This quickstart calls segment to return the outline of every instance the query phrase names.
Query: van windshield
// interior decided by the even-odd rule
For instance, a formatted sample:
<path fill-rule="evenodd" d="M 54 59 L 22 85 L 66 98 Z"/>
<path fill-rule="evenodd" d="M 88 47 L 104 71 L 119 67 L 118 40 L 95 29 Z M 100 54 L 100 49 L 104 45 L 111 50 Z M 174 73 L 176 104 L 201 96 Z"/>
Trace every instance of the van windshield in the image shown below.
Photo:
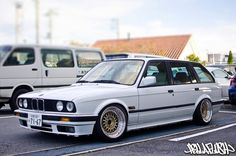
<path fill-rule="evenodd" d="M 11 46 L 0 46 L 0 63 L 2 60 L 8 52 L 10 52 L 12 48 Z"/>

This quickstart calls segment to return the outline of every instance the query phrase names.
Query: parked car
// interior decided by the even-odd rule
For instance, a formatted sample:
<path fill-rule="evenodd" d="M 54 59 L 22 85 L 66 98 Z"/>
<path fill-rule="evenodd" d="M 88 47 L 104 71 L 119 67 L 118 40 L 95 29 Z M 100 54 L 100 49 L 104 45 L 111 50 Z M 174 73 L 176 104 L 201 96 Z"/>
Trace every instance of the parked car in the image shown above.
<path fill-rule="evenodd" d="M 123 52 L 119 53 L 115 53 L 107 54 L 105 55 L 107 60 L 115 59 L 126 58 L 164 58 L 164 56 L 157 55 L 153 55 L 142 53 L 134 53 L 126 52 Z"/>
<path fill-rule="evenodd" d="M 94 66 L 105 59 L 104 55 L 99 49 L 87 48 L 79 48 L 67 47 L 53 46 L 31 45 L 4 45 L 0 47 L 0 108 L 5 104 L 9 103 L 12 110 L 17 109 L 16 100 L 19 95 L 30 91 L 43 89 L 48 88 L 66 86 L 70 85 L 75 82 Z"/>
<path fill-rule="evenodd" d="M 236 72 L 236 65 L 234 64 L 209 64 L 211 65 L 207 65 L 207 67 L 214 67 L 219 68 L 225 71 L 231 76 L 233 76 Z"/>
<path fill-rule="evenodd" d="M 215 82 L 214 77 L 199 63 L 159 58 L 142 58 L 137 59 L 126 59 L 105 61 L 99 64 L 87 73 L 78 83 L 68 87 L 52 90 L 33 92 L 21 95 L 18 100 L 19 109 L 15 111 L 22 127 L 29 129 L 51 133 L 76 136 L 87 135 L 94 133 L 104 140 L 113 141 L 119 140 L 123 136 L 126 131 L 159 125 L 174 123 L 180 121 L 193 120 L 197 123 L 202 124 L 208 124 L 212 119 L 213 113 L 217 112 L 223 102 L 219 85 Z"/>
<path fill-rule="evenodd" d="M 236 103 L 236 73 L 231 79 L 230 84 L 229 91 L 228 89 L 229 96 L 229 100 L 231 104 L 235 105 Z"/>
<path fill-rule="evenodd" d="M 227 72 L 222 69 L 215 67 L 206 67 L 211 73 L 215 78 L 215 80 L 219 83 L 222 88 L 222 95 L 226 102 L 227 101 L 229 100 L 228 91 L 230 84 L 230 80 L 232 76 L 227 73 Z"/>

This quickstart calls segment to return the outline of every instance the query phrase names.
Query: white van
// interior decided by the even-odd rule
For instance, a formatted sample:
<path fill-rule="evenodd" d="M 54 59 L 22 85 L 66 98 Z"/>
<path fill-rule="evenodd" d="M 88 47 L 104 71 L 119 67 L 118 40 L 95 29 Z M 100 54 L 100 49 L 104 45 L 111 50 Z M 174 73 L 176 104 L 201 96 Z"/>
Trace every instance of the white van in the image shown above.
<path fill-rule="evenodd" d="M 116 53 L 106 54 L 106 59 L 109 60 L 113 59 L 128 58 L 168 58 L 163 56 L 157 55 L 153 55 L 142 53 L 136 53 L 126 52 L 122 52 L 120 53 Z"/>
<path fill-rule="evenodd" d="M 10 103 L 11 110 L 17 109 L 16 100 L 19 95 L 30 91 L 48 88 L 67 86 L 75 82 L 93 67 L 97 64 L 105 59 L 104 54 L 99 49 L 89 48 L 79 48 L 65 47 L 53 46 L 31 45 L 5 45 L 0 47 L 0 108 L 6 103 Z"/>

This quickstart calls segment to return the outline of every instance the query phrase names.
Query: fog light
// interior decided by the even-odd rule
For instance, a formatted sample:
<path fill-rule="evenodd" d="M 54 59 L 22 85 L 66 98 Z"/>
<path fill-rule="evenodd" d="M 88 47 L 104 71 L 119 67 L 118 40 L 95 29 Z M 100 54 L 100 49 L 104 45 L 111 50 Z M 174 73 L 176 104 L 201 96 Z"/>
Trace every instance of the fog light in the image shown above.
<path fill-rule="evenodd" d="M 28 103 L 26 98 L 25 100 L 24 98 L 23 103 L 24 108 L 27 108 L 28 107 Z"/>
<path fill-rule="evenodd" d="M 62 101 L 58 101 L 56 105 L 56 107 L 58 111 L 62 111 L 63 109 L 63 102 Z"/>
<path fill-rule="evenodd" d="M 66 122 L 70 122 L 70 119 L 66 117 L 62 117 L 60 121 Z"/>

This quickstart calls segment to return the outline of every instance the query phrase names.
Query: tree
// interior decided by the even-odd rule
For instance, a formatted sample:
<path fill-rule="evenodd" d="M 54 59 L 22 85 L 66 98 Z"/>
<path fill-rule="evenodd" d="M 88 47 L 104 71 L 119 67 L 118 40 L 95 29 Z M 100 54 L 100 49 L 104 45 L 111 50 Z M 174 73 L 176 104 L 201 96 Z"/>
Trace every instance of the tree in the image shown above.
<path fill-rule="evenodd" d="M 233 55 L 231 50 L 230 49 L 228 59 L 227 63 L 229 64 L 233 64 Z"/>
<path fill-rule="evenodd" d="M 193 53 L 193 54 L 188 55 L 187 58 L 189 61 L 200 62 L 200 58 Z"/>

